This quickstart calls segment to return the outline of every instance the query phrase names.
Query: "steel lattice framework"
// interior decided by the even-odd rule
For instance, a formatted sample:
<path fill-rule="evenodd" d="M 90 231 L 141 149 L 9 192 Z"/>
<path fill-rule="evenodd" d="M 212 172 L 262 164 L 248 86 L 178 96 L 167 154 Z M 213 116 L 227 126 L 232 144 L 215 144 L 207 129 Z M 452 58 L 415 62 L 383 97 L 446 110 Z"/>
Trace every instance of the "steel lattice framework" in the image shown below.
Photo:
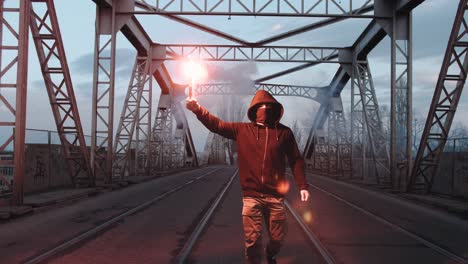
<path fill-rule="evenodd" d="M 359 168 L 360 171 L 352 174 L 360 175 L 361 180 L 367 179 L 367 159 L 366 132 L 364 106 L 363 100 L 363 96 L 361 96 L 361 89 L 355 86 L 357 82 L 353 81 L 351 87 L 351 128 L 352 160 L 355 169 Z M 356 80 L 358 78 L 353 78 Z M 361 166 L 356 166 L 358 164 Z"/>
<path fill-rule="evenodd" d="M 125 100 L 118 128 L 117 129 L 114 150 L 113 179 L 120 180 L 130 174 L 128 168 L 130 157 L 130 151 L 133 141 L 133 135 L 136 129 L 139 118 L 139 112 L 141 108 L 141 104 L 144 87 L 151 82 L 151 76 L 150 72 L 151 61 L 146 57 L 137 57 L 133 68 L 132 75 Z"/>
<path fill-rule="evenodd" d="M 24 149 L 25 139 L 26 107 L 27 87 L 28 41 L 30 14 L 30 3 L 23 1 L 16 1 L 12 6 L 6 7 L 4 1 L 0 1 L 1 12 L 2 18 L 1 22 L 0 37 L 2 42 L 0 48 L 0 70 L 0 89 L 10 91 L 15 95 L 9 96 L 3 91 L 0 95 L 0 102 L 8 109 L 9 115 L 6 120 L 0 120 L 0 127 L 5 130 L 6 140 L 0 144 L 0 151 L 4 151 L 13 142 L 14 161 L 0 161 L 6 165 L 14 164 L 13 180 L 0 175 L 1 180 L 13 193 L 12 203 L 16 205 L 22 204 L 23 200 L 23 187 L 25 168 L 25 147 Z M 13 39 L 11 45 L 4 45 L 5 41 L 5 31 L 12 35 Z M 10 74 L 14 75 L 16 69 L 16 78 L 5 78 Z M 19 21 L 17 27 L 14 26 L 14 20 Z M 5 59 L 7 53 L 11 59 Z"/>
<path fill-rule="evenodd" d="M 142 88 L 142 96 L 141 96 L 136 119 L 136 123 L 135 158 L 135 174 L 139 176 L 149 175 L 151 169 L 150 168 L 152 157 L 151 147 L 152 129 L 152 105 L 153 81 L 152 74 L 154 69 L 151 56 L 146 57 L 146 62 L 148 65 L 148 70 L 146 73 L 146 84 Z"/>
<path fill-rule="evenodd" d="M 374 170 L 376 182 L 379 184 L 390 184 L 389 173 L 389 168 L 387 146 L 388 144 L 386 135 L 384 133 L 379 111 L 379 106 L 376 95 L 372 77 L 368 61 L 356 62 L 353 67 L 354 71 L 352 86 L 357 87 L 357 93 L 353 92 L 353 97 L 358 95 L 357 101 L 355 98 L 352 107 L 352 111 L 361 116 L 353 123 L 354 129 L 357 133 L 356 138 L 359 140 L 357 145 L 362 145 L 364 140 L 369 143 L 368 145 L 371 157 L 374 163 Z M 365 123 L 367 138 L 362 134 Z M 365 156 L 365 146 L 364 146 L 360 149 Z M 367 167 L 363 167 L 367 170 Z"/>
<path fill-rule="evenodd" d="M 468 22 L 466 18 L 468 7 L 468 0 L 461 0 L 459 4 L 455 20 L 449 40 L 441 70 L 422 136 L 410 180 L 407 187 L 410 191 L 428 192 L 431 190 L 439 160 L 445 146 L 452 122 L 467 78 L 468 66 Z"/>
<path fill-rule="evenodd" d="M 313 163 L 312 167 L 313 171 L 315 171 L 327 174 L 329 170 L 329 161 L 330 163 L 329 156 L 329 145 L 324 131 L 320 129 L 321 130 L 316 130 L 315 134 L 313 138 L 313 145 L 312 147 L 314 151 L 313 152 L 312 159 Z"/>
<path fill-rule="evenodd" d="M 111 183 L 112 175 L 113 153 L 112 149 L 113 145 L 113 128 L 114 106 L 115 68 L 116 40 L 116 19 L 115 8 L 107 9 L 97 8 L 95 39 L 94 78 L 93 82 L 92 123 L 91 164 L 95 176 L 99 182 Z M 102 138 L 101 142 L 98 142 L 98 138 Z"/>
<path fill-rule="evenodd" d="M 356 13 L 353 8 L 360 9 L 365 9 L 373 6 L 374 1 L 370 0 L 363 1 L 353 0 L 306 0 L 296 1 L 284 0 L 268 1 L 250 0 L 246 1 L 234 0 L 202 1 L 197 2 L 188 0 L 181 0 L 177 1 L 171 0 L 136 0 L 135 2 L 139 8 L 131 13 L 146 14 L 146 13 L 157 14 L 192 15 L 222 15 L 227 16 L 231 15 L 236 16 L 272 16 L 307 17 L 331 17 L 335 16 L 342 17 L 350 17 L 373 18 L 377 16 L 373 15 L 367 15 Z"/>
<path fill-rule="evenodd" d="M 314 100 L 319 102 L 325 98 L 325 94 L 329 88 L 327 87 L 313 87 L 309 86 L 289 85 L 274 84 L 262 83 L 257 83 L 252 86 L 254 86 L 251 91 L 245 90 L 234 90 L 233 87 L 236 84 L 230 83 L 208 83 L 204 84 L 198 84 L 194 90 L 196 95 L 250 95 L 254 94 L 257 90 L 265 90 L 273 95 L 288 96 L 292 96 L 301 97 Z"/>
<path fill-rule="evenodd" d="M 166 57 L 161 59 L 170 60 L 178 60 L 182 58 L 190 57 L 194 59 L 206 61 L 245 61 L 268 62 L 281 62 L 334 63 L 347 63 L 343 61 L 338 61 L 338 53 L 341 48 L 329 47 L 324 48 L 318 47 L 283 46 L 270 46 L 252 47 L 236 45 L 187 45 L 165 44 L 156 46 L 166 49 Z"/>
<path fill-rule="evenodd" d="M 331 99 L 328 123 L 329 165 L 328 173 L 332 176 L 346 178 L 350 178 L 352 170 L 351 151 L 351 145 L 346 124 L 346 120 L 342 102 L 340 97 L 332 97 Z"/>
<path fill-rule="evenodd" d="M 71 79 L 62 39 L 54 5 L 52 0 L 32 0 L 31 17 L 30 25 L 33 38 L 36 48 L 52 111 L 57 127 L 57 131 L 62 144 L 64 157 L 67 162 L 68 167 L 72 181 L 75 185 L 88 186 L 93 183 L 92 174 L 89 165 L 89 155 L 87 150 Z M 84 174 L 79 177 L 80 171 Z M 43 10 L 40 14 L 38 10 Z"/>
<path fill-rule="evenodd" d="M 294 62 L 303 64 L 256 79 L 251 93 L 262 88 L 276 95 L 297 96 L 323 102 L 311 128 L 304 152 L 305 157 L 312 160 L 315 167 L 333 176 L 350 177 L 351 166 L 362 160 L 362 176 L 370 172 L 379 184 L 390 184 L 395 189 L 407 184 L 412 166 L 411 146 L 412 92 L 412 24 L 411 11 L 425 0 L 304 0 L 298 1 L 282 0 L 260 1 L 221 0 L 213 1 L 165 0 L 93 0 L 96 4 L 95 52 L 94 63 L 91 152 L 88 156 L 56 15 L 52 0 L 12 0 L 14 7 L 5 7 L 5 0 L 0 0 L 0 14 L 2 18 L 0 30 L 0 104 L 10 112 L 10 119 L 0 120 L 0 129 L 14 129 L 12 134 L 0 143 L 0 152 L 12 144 L 14 153 L 14 187 L 9 179 L 0 174 L 0 180 L 13 190 L 13 203 L 21 205 L 23 194 L 28 33 L 29 25 L 32 31 L 52 109 L 72 178 L 77 185 L 103 184 L 122 179 L 129 175 L 132 160 L 136 175 L 156 174 L 165 170 L 198 165 L 189 127 L 179 99 L 183 96 L 184 85 L 174 84 L 165 65 L 165 61 L 181 59 L 186 56 L 212 61 Z M 440 154 L 444 146 L 465 81 L 468 62 L 466 44 L 464 40 L 467 30 L 465 18 L 466 0 L 461 0 L 445 59 L 408 189 L 416 190 L 422 186 L 426 191 L 430 191 Z M 322 17 L 322 20 L 261 40 L 250 42 L 188 19 L 185 15 L 230 16 Z M 352 46 L 339 47 L 277 46 L 272 43 L 351 18 L 363 18 L 372 20 Z M 226 45 L 154 43 L 136 18 L 136 14 L 156 14 L 234 43 Z M 386 35 L 391 39 L 391 102 L 389 147 L 384 133 L 367 56 Z M 137 50 L 137 59 L 114 142 L 114 99 L 117 32 L 122 33 Z M 330 85 L 323 88 L 265 83 L 270 80 L 323 63 L 334 63 L 340 66 Z M 332 98 L 339 98 L 350 79 L 352 88 L 351 139 L 347 137 L 346 119 L 343 111 L 333 106 Z M 227 84 L 202 84 L 196 89 L 196 94 L 237 94 Z M 153 77 L 161 90 L 157 112 L 152 123 L 152 81 Z M 17 27 L 7 19 L 6 13 L 15 14 L 19 22 Z M 34 4 L 45 5 L 45 12 L 40 14 L 30 7 Z M 12 34 L 15 43 L 6 45 L 4 33 Z M 328 118 L 329 136 L 323 135 L 323 129 Z M 6 77 L 16 70 L 15 80 Z"/>

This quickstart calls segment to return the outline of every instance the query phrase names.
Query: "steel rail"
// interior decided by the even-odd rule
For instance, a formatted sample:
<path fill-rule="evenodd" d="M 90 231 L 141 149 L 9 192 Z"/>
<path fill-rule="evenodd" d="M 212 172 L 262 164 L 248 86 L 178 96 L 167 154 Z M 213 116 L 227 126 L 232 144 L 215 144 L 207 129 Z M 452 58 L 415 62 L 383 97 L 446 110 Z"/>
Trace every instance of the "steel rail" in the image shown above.
<path fill-rule="evenodd" d="M 108 220 L 103 223 L 88 230 L 46 251 L 42 253 L 32 257 L 23 262 L 25 264 L 31 264 L 40 263 L 47 260 L 72 247 L 77 244 L 87 240 L 93 237 L 100 232 L 108 228 L 122 219 L 126 217 L 142 210 L 159 201 L 197 181 L 222 169 L 220 168 L 204 174 L 188 181 L 149 200 L 140 204 L 117 215 L 112 217 Z"/>
<path fill-rule="evenodd" d="M 409 230 L 391 222 L 382 217 L 375 214 L 351 202 L 346 200 L 343 198 L 320 187 L 309 183 L 309 187 L 310 186 L 325 193 L 339 201 L 344 203 L 361 212 L 368 216 L 369 216 L 390 227 L 395 229 L 407 235 L 423 244 L 428 247 L 449 258 L 457 263 L 468 264 L 468 259 L 462 256 L 460 256 L 455 253 L 443 248 L 443 247 L 436 244 L 410 231 Z"/>
<path fill-rule="evenodd" d="M 293 217 L 300 226 L 308 238 L 315 246 L 327 264 L 335 264 L 336 262 L 334 258 L 330 252 L 327 249 L 313 232 L 302 219 L 289 203 L 289 202 L 285 200 L 285 205 Z"/>
<path fill-rule="evenodd" d="M 226 185 L 216 199 L 212 204 L 198 224 L 192 233 L 182 249 L 176 257 L 176 263 L 181 264 L 186 263 L 186 260 L 189 256 L 192 250 L 199 238 L 202 232 L 206 227 L 209 221 L 212 217 L 220 202 L 224 197 L 231 185 L 234 179 L 238 174 L 239 170 L 237 169 L 235 173 L 231 177 Z"/>

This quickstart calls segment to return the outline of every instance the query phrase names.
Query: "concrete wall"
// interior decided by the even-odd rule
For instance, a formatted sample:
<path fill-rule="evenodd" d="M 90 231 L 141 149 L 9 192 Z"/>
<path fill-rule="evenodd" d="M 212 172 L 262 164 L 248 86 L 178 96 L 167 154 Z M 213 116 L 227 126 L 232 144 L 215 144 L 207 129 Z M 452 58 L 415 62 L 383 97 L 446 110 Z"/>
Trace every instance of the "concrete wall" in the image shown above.
<path fill-rule="evenodd" d="M 441 157 L 440 164 L 434 180 L 433 189 L 434 192 L 447 195 L 468 198 L 468 152 L 444 152 Z"/>
<path fill-rule="evenodd" d="M 65 159 L 63 158 L 62 151 L 62 147 L 59 145 L 37 144 L 26 144 L 26 151 L 25 174 L 25 182 L 24 187 L 25 193 L 37 192 L 64 186 L 72 186 L 72 183 L 69 174 Z"/>

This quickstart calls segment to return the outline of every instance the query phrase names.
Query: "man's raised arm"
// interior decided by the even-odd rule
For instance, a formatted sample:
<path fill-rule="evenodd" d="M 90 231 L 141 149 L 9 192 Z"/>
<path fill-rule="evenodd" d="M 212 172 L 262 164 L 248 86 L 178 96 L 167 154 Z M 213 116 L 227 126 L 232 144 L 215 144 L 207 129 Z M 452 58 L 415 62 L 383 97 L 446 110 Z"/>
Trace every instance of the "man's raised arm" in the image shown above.
<path fill-rule="evenodd" d="M 200 105 L 197 100 L 192 98 L 191 100 L 189 99 L 186 100 L 186 107 L 196 115 L 197 119 L 201 121 L 203 125 L 209 129 L 209 130 L 222 136 L 231 139 L 236 140 L 237 136 L 238 128 L 239 123 L 233 122 L 225 122 L 213 115 L 205 108 Z"/>

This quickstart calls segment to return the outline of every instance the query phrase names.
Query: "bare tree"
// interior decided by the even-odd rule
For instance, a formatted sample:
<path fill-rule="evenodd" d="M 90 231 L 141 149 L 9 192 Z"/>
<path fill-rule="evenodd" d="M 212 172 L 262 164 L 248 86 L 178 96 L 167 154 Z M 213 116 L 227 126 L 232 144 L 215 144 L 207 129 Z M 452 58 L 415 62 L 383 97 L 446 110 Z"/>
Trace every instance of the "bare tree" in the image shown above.
<path fill-rule="evenodd" d="M 419 147 L 423 131 L 424 131 L 425 123 L 425 119 L 424 115 L 419 112 L 418 113 L 414 113 L 413 118 L 413 137 L 412 141 L 413 149 L 414 153 L 416 153 Z"/>

